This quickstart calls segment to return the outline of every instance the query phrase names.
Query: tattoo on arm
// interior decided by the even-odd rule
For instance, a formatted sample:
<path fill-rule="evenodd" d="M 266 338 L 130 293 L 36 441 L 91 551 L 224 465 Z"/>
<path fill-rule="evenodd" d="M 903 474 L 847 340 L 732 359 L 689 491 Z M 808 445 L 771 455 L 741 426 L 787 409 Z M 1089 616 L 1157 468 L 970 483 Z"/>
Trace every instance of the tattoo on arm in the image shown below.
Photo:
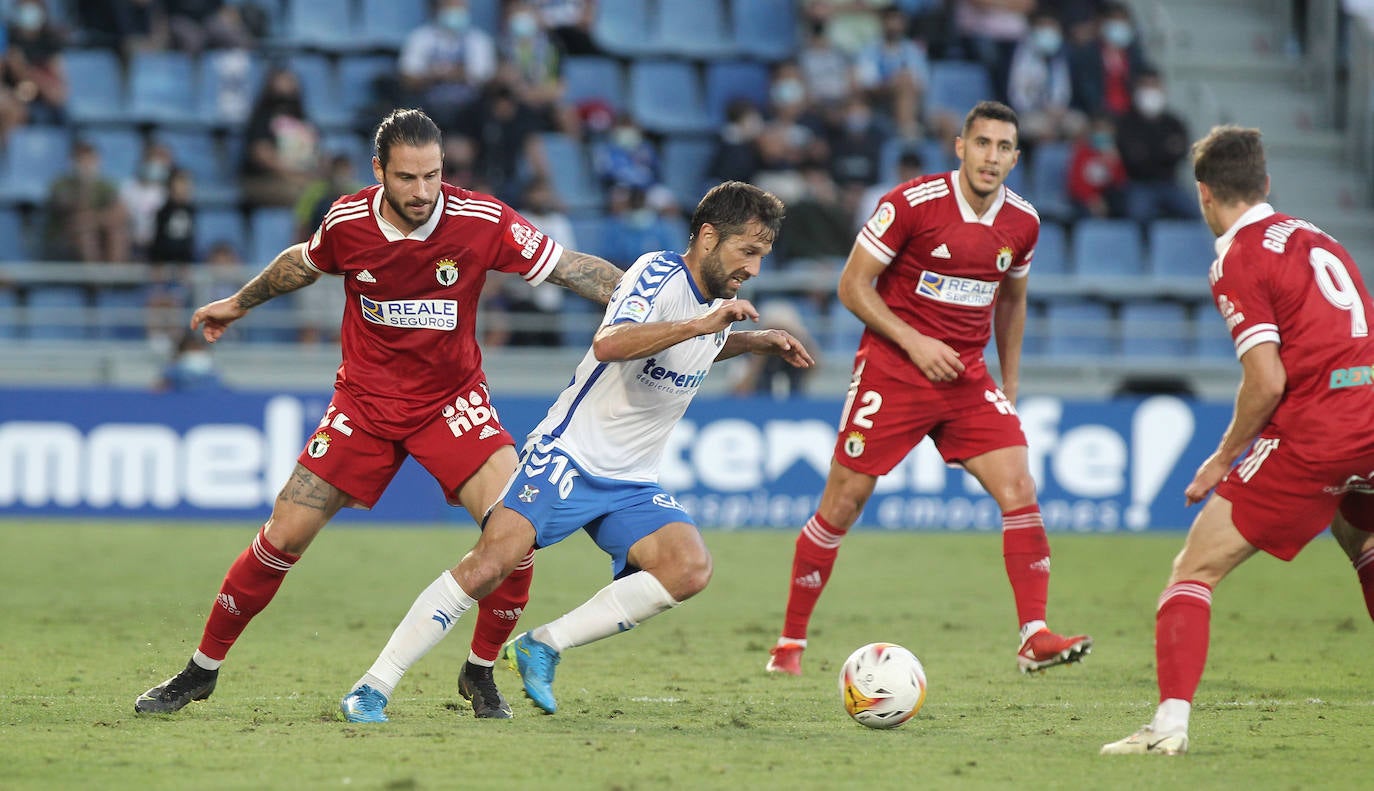
<path fill-rule="evenodd" d="M 548 278 L 548 282 L 567 288 L 588 299 L 603 305 L 608 303 L 613 291 L 623 274 L 621 270 L 602 258 L 587 254 L 565 249 L 560 260 Z"/>
<path fill-rule="evenodd" d="M 332 515 L 345 505 L 349 498 L 346 494 L 328 483 L 300 464 L 297 463 L 290 478 L 278 495 L 279 500 L 313 509 Z"/>
<path fill-rule="evenodd" d="M 236 300 L 239 307 L 248 310 L 273 298 L 299 289 L 312 283 L 319 278 L 320 272 L 309 266 L 302 257 L 300 245 L 293 245 L 282 252 L 265 269 L 237 292 Z"/>

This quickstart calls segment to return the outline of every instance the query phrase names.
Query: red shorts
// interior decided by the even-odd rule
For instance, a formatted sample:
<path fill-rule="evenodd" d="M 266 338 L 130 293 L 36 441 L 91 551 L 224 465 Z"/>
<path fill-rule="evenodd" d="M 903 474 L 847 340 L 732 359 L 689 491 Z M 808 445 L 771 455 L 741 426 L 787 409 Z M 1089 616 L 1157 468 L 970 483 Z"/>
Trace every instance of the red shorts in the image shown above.
<path fill-rule="evenodd" d="M 1027 445 L 1019 418 L 1014 409 L 985 369 L 981 376 L 961 377 L 953 383 L 936 387 L 919 387 L 886 375 L 879 368 L 867 369 L 865 360 L 857 363 L 847 397 L 833 458 L 844 467 L 878 477 L 891 471 L 926 435 L 931 437 L 946 463 L 957 463 L 997 449 Z"/>
<path fill-rule="evenodd" d="M 352 498 L 351 507 L 369 509 L 373 507 L 406 458 L 412 455 L 437 480 L 450 504 L 458 506 L 457 492 L 491 455 L 502 447 L 514 445 L 513 437 L 501 426 L 496 410 L 489 405 L 485 382 L 480 384 L 456 405 L 457 396 L 412 434 L 397 440 L 380 438 L 352 422 L 348 413 L 351 401 L 338 391 L 315 432 L 297 460 L 300 464 Z"/>
<path fill-rule="evenodd" d="M 1260 437 L 1246 456 L 1228 474 L 1216 488 L 1216 494 L 1232 503 L 1232 521 L 1245 539 L 1255 547 L 1285 561 L 1293 559 L 1304 546 L 1329 526 L 1339 508 L 1355 528 L 1374 533 L 1374 509 L 1369 492 L 1374 469 L 1374 454 L 1353 459 L 1325 460 L 1308 458 L 1301 448 L 1288 440 Z"/>

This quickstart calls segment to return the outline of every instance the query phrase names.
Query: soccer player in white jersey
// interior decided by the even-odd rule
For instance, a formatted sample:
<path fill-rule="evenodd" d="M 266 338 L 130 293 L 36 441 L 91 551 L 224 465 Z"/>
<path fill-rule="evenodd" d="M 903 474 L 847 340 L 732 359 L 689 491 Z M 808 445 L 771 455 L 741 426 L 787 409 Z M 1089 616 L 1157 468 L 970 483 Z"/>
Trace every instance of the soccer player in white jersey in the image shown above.
<path fill-rule="evenodd" d="M 731 332 L 733 322 L 759 318 L 753 305 L 735 296 L 743 282 L 758 274 L 762 258 L 770 252 L 782 221 L 784 205 L 774 196 L 749 184 L 727 181 L 708 192 L 693 213 L 688 251 L 646 253 L 629 269 L 611 297 L 603 322 L 571 382 L 529 437 L 519 464 L 472 550 L 420 594 L 374 663 L 340 703 L 345 716 L 352 722 L 386 722 L 385 706 L 404 673 L 443 638 L 462 614 L 499 584 L 532 549 L 551 545 L 582 528 L 613 558 L 614 580 L 582 605 L 558 619 L 517 637 L 506 649 L 519 668 L 527 694 L 546 713 L 557 711 L 551 683 L 562 651 L 622 632 L 702 591 L 711 576 L 712 560 L 690 515 L 657 483 L 660 458 L 673 426 L 680 420 L 713 362 L 747 352 L 776 355 L 797 368 L 813 365 L 813 358 L 793 336 L 779 329 Z"/>

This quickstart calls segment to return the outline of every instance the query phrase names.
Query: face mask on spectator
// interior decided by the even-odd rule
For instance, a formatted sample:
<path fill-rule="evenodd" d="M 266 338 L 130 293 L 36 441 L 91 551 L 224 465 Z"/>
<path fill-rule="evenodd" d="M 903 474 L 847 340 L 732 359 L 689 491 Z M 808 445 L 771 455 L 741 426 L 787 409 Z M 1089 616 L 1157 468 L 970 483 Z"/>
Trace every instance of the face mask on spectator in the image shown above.
<path fill-rule="evenodd" d="M 437 16 L 437 20 L 440 25 L 454 32 L 461 32 L 467 30 L 470 20 L 470 16 L 467 8 L 447 8 L 440 11 Z"/>
<path fill-rule="evenodd" d="M 642 141 L 642 136 L 639 130 L 631 126 L 623 126 L 615 129 L 612 134 L 612 140 L 619 147 L 627 149 L 632 149 L 638 147 Z"/>
<path fill-rule="evenodd" d="M 151 161 L 144 164 L 141 169 L 141 177 L 143 181 L 150 183 L 160 183 L 165 182 L 170 174 L 170 168 L 166 163 L 158 161 Z"/>
<path fill-rule="evenodd" d="M 1135 105 L 1141 114 L 1149 118 L 1155 117 L 1161 114 L 1165 108 L 1166 100 L 1164 92 L 1158 88 L 1141 88 L 1135 94 Z"/>
<path fill-rule="evenodd" d="M 533 14 L 521 12 L 512 16 L 509 21 L 509 28 L 512 35 L 517 38 L 529 38 L 534 36 L 538 31 L 538 22 L 536 18 Z"/>
<path fill-rule="evenodd" d="M 1053 27 L 1036 27 L 1031 34 L 1031 42 L 1037 51 L 1045 55 L 1052 55 L 1059 51 L 1062 44 L 1062 34 Z"/>
<path fill-rule="evenodd" d="M 1103 131 L 1092 132 L 1091 139 L 1092 146 L 1099 151 L 1107 151 L 1111 149 L 1113 145 L 1113 136 L 1111 132 Z"/>
<path fill-rule="evenodd" d="M 25 3 L 15 7 L 11 15 L 14 23 L 19 29 L 30 32 L 37 31 L 42 27 L 46 20 L 45 12 L 42 6 L 31 3 Z"/>
<path fill-rule="evenodd" d="M 1105 41 L 1118 48 L 1124 48 L 1130 45 L 1134 39 L 1134 31 L 1130 23 L 1123 20 L 1110 20 L 1102 24 L 1102 35 Z"/>
<path fill-rule="evenodd" d="M 803 101 L 805 94 L 805 88 L 799 80 L 791 79 L 786 79 L 773 84 L 771 91 L 771 97 L 774 103 L 780 105 L 789 105 Z"/>

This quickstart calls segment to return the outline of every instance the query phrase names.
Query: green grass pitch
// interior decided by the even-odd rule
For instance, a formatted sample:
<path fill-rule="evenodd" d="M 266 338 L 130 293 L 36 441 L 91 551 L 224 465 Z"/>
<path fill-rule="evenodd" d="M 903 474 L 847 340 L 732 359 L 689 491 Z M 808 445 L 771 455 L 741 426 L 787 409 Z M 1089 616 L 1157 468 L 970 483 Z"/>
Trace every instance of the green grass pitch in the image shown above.
<path fill-rule="evenodd" d="M 706 533 L 717 565 L 711 586 L 697 598 L 629 633 L 566 653 L 556 681 L 560 712 L 541 716 L 520 694 L 516 674 L 501 668 L 496 675 L 518 715 L 509 722 L 475 721 L 454 688 L 456 671 L 466 653 L 472 615 L 406 677 L 389 708 L 390 724 L 359 727 L 337 720 L 337 701 L 370 663 L 417 592 L 472 544 L 476 530 L 333 527 L 325 531 L 229 657 L 214 697 L 171 716 L 139 717 L 131 711 L 135 695 L 179 669 L 193 649 L 222 572 L 252 537 L 254 526 L 7 521 L 0 530 L 0 789 L 108 788 L 592 789 L 1093 788 L 1369 788 L 1374 737 L 1374 635 L 1349 564 L 1327 537 L 1315 542 L 1292 565 L 1258 556 L 1220 586 L 1215 601 L 1212 650 L 1192 720 L 1193 753 L 1180 759 L 1099 757 L 1098 747 L 1139 727 L 1154 711 L 1153 606 L 1183 534 L 1090 536 L 1053 534 L 1052 626 L 1093 633 L 1098 645 L 1085 663 L 1026 678 L 1015 671 L 1014 616 L 996 534 L 857 532 L 848 538 L 815 618 L 803 678 L 769 677 L 762 668 L 781 619 L 795 530 Z M 923 711 L 900 729 L 872 732 L 850 721 L 839 704 L 837 665 L 858 645 L 879 640 L 903 643 L 925 662 L 931 688 Z M 526 628 L 549 620 L 584 600 L 607 581 L 610 564 L 584 537 L 539 553 Z"/>

